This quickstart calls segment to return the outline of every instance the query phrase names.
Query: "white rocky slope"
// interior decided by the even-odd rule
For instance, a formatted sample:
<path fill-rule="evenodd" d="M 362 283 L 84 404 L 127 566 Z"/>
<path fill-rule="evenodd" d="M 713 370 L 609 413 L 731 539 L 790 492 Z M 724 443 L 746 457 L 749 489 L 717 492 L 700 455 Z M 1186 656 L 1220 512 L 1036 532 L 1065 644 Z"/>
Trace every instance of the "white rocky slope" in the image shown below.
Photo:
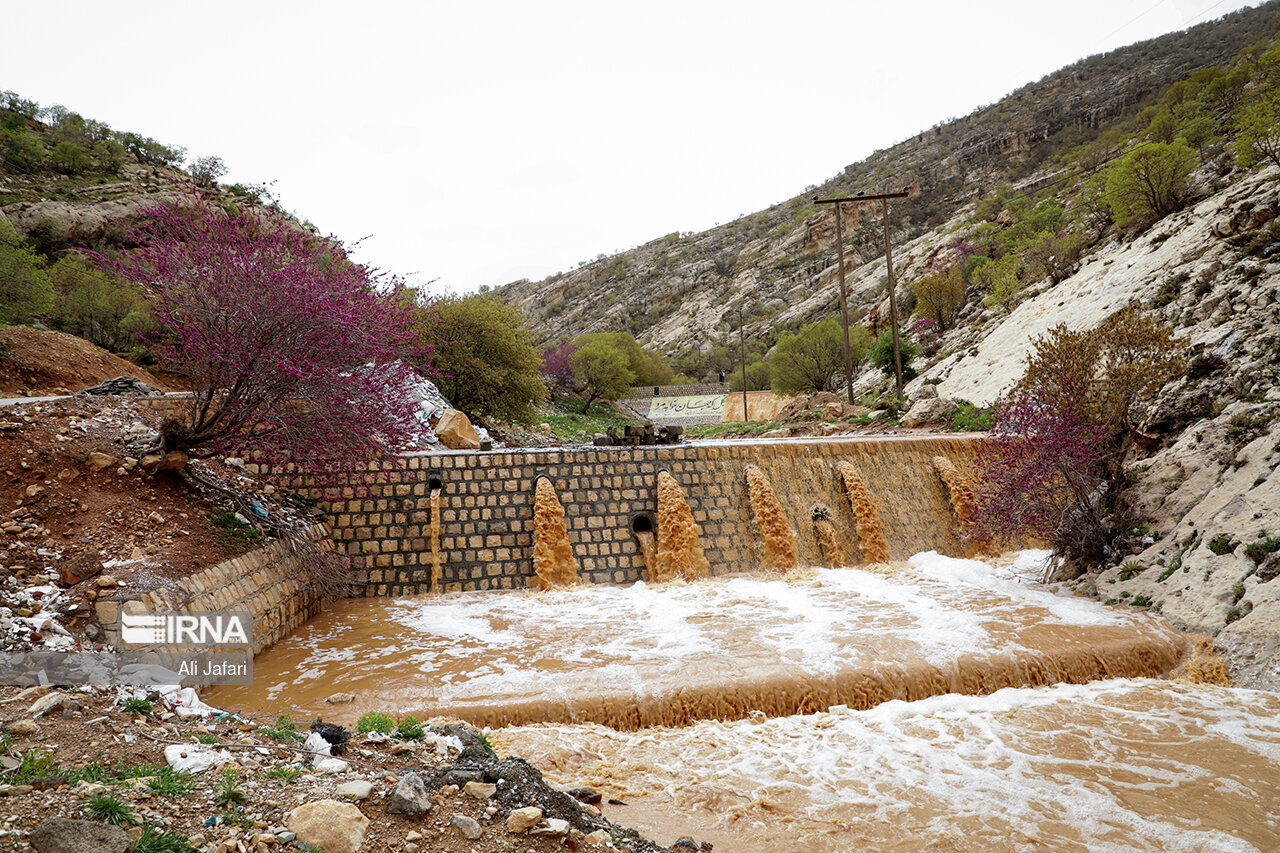
<path fill-rule="evenodd" d="M 1074 329 L 1096 328 L 1111 314 L 1134 301 L 1174 325 L 1193 362 L 1189 374 L 1168 387 L 1148 415 L 1146 427 L 1165 441 L 1149 458 L 1132 460 L 1139 509 L 1150 519 L 1150 532 L 1135 534 L 1136 552 L 1101 574 L 1080 579 L 1079 587 L 1120 603 L 1149 604 L 1182 626 L 1216 635 L 1238 676 L 1252 684 L 1280 688 L 1280 584 L 1271 581 L 1280 571 L 1280 549 L 1267 551 L 1280 532 L 1280 303 L 1280 244 L 1264 247 L 1261 257 L 1244 255 L 1231 239 L 1265 236 L 1280 210 L 1280 172 L 1273 169 L 1241 175 L 1224 189 L 1163 220 L 1130 243 L 1113 243 L 1089 256 L 1075 275 L 1027 300 L 1006 316 L 988 319 L 980 328 L 960 332 L 965 342 L 922 374 L 915 384 L 936 383 L 940 394 L 988 404 L 1019 378 L 1035 338 L 1061 322 Z"/>

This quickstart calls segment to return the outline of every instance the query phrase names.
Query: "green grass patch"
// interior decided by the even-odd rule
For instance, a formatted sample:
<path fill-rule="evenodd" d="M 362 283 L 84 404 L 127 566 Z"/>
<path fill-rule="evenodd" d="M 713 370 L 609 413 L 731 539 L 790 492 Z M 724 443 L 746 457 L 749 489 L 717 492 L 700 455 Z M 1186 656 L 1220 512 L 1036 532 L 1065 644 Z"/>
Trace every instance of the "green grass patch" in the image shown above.
<path fill-rule="evenodd" d="M 981 407 L 961 398 L 954 398 L 953 402 L 957 403 L 958 409 L 950 416 L 950 427 L 952 431 L 969 432 L 987 432 L 992 428 L 994 421 L 994 409 L 989 407 Z"/>
<path fill-rule="evenodd" d="M 305 740 L 305 735 L 298 731 L 293 721 L 287 715 L 281 715 L 277 719 L 274 727 L 265 727 L 258 730 L 265 736 L 282 743 L 297 742 Z"/>
<path fill-rule="evenodd" d="M 131 853 L 195 853 L 195 849 L 186 837 L 175 832 L 158 830 L 148 826 L 143 831 L 141 838 L 135 842 L 131 849 Z"/>
<path fill-rule="evenodd" d="M 226 511 L 210 511 L 207 516 L 216 529 L 215 537 L 226 551 L 240 551 L 248 549 L 262 538 L 262 532 L 244 520 L 235 513 Z"/>
<path fill-rule="evenodd" d="M 380 712 L 369 712 L 358 719 L 356 726 L 357 732 L 366 733 L 374 732 L 382 734 L 389 734 L 395 727 L 395 722 L 391 716 Z"/>
<path fill-rule="evenodd" d="M 301 767 L 290 765 L 278 765 L 265 772 L 265 777 L 287 784 L 293 784 L 300 778 L 304 771 Z"/>
<path fill-rule="evenodd" d="M 395 736 L 402 740 L 411 741 L 421 740 L 425 734 L 425 730 L 421 722 L 412 716 L 407 716 L 400 721 L 394 732 Z"/>
<path fill-rule="evenodd" d="M 582 413 L 582 401 L 577 397 L 556 395 L 552 401 L 544 419 L 552 428 L 557 435 L 574 442 L 589 443 L 595 434 L 604 433 L 610 427 L 621 429 L 627 426 L 636 426 L 644 423 L 641 419 L 624 415 L 606 404 L 594 403 L 586 413 Z"/>
<path fill-rule="evenodd" d="M 87 815 L 92 819 L 118 826 L 139 823 L 130 805 L 110 795 L 102 794 L 88 798 L 85 807 Z"/>

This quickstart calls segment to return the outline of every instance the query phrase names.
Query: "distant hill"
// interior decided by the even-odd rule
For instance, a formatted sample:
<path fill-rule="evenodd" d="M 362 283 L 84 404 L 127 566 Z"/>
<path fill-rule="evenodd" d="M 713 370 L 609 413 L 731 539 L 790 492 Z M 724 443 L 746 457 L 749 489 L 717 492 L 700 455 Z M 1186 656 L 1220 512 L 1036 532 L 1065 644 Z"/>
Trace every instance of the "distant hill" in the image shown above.
<path fill-rule="evenodd" d="M 779 333 L 830 314 L 836 304 L 833 213 L 813 206 L 812 198 L 918 185 L 919 194 L 891 209 L 893 239 L 899 249 L 954 218 L 1003 184 L 1025 194 L 1052 192 L 1070 198 L 1088 174 L 1066 156 L 1107 138 L 1107 133 L 1134 121 L 1173 84 L 1199 69 L 1227 63 L 1247 46 L 1263 42 L 1276 32 L 1280 4 L 1274 1 L 1206 24 L 1079 61 L 961 119 L 940 124 L 845 169 L 839 175 L 784 202 L 701 233 L 670 233 L 636 248 L 539 281 L 517 281 L 498 290 L 526 313 L 537 338 L 548 344 L 593 331 L 626 330 L 673 360 L 695 380 L 732 366 L 727 344 L 742 312 L 750 347 L 758 355 L 773 345 Z M 886 317 L 870 277 L 883 275 L 881 234 L 878 214 L 854 227 L 851 241 L 858 312 L 877 327 Z M 914 259 L 903 254 L 905 272 Z"/>

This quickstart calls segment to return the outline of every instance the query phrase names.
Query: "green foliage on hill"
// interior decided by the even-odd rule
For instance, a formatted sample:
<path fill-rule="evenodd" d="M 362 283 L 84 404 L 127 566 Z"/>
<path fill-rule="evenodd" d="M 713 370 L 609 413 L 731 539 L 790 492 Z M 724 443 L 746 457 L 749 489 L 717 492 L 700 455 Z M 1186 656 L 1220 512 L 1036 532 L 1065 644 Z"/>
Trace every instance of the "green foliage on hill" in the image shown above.
<path fill-rule="evenodd" d="M 443 373 L 437 381 L 441 390 L 454 406 L 468 414 L 530 424 L 537 418 L 537 407 L 547 400 L 547 390 L 541 375 L 541 358 L 532 341 L 519 310 L 495 295 L 483 294 L 470 296 L 449 296 L 436 301 L 420 313 L 419 330 L 423 342 L 434 347 L 431 365 Z"/>

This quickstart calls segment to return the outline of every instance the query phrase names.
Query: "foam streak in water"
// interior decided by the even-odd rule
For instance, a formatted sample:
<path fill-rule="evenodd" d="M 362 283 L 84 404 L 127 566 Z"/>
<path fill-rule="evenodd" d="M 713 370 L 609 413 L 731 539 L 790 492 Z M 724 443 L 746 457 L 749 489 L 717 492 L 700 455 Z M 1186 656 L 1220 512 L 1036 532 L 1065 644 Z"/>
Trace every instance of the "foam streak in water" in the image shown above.
<path fill-rule="evenodd" d="M 500 737 L 507 748 L 537 764 L 559 785 L 593 785 L 607 795 L 625 794 L 627 821 L 667 844 L 682 834 L 712 841 L 717 849 L 834 853 L 854 850 L 1096 853 L 1230 853 L 1280 850 L 1280 697 L 1268 693 L 1141 680 L 1036 689 L 1006 689 L 985 697 L 939 696 L 913 703 L 891 702 L 868 711 L 845 711 L 756 722 L 704 722 L 682 729 L 634 733 L 584 726 L 507 729 Z"/>

